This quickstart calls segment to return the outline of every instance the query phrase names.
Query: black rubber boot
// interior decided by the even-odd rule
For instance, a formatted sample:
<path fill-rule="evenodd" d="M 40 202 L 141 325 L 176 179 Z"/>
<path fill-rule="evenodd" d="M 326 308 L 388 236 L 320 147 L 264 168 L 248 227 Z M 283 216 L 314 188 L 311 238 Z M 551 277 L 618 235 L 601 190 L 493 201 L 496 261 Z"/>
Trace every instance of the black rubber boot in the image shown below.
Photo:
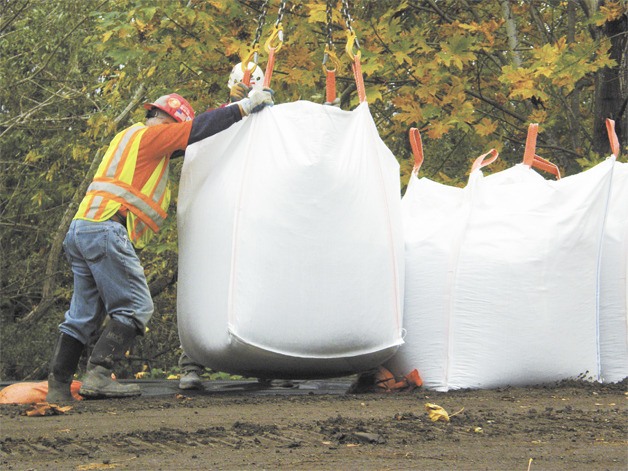
<path fill-rule="evenodd" d="M 57 340 L 49 368 L 47 402 L 52 403 L 61 403 L 73 401 L 74 399 L 70 392 L 70 388 L 73 376 L 76 371 L 84 346 L 80 341 L 69 335 L 61 333 Z"/>
<path fill-rule="evenodd" d="M 139 385 L 135 384 L 124 385 L 112 379 L 112 370 L 115 363 L 123 358 L 126 352 L 131 346 L 137 334 L 136 328 L 113 319 L 108 324 L 98 340 L 88 361 L 87 372 L 79 392 L 83 396 L 87 398 L 110 398 L 139 396 L 141 393 Z"/>

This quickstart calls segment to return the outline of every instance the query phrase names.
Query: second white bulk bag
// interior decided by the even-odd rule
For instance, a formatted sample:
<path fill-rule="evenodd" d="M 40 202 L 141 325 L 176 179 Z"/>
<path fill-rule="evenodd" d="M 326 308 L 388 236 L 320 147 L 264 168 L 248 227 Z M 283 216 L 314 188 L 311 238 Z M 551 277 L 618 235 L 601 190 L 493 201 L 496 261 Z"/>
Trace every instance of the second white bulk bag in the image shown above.
<path fill-rule="evenodd" d="M 404 317 L 404 338 L 405 342 L 385 366 L 397 376 L 402 376 L 417 368 L 422 378 L 424 387 L 437 390 L 447 390 L 447 370 L 450 335 L 450 299 L 455 280 L 453 267 L 456 263 L 457 249 L 464 231 L 464 224 L 469 215 L 470 203 L 466 189 L 441 184 L 426 178 L 418 178 L 414 172 L 410 178 L 402 203 L 402 214 L 404 225 L 406 263 Z"/>
<path fill-rule="evenodd" d="M 619 382 L 628 376 L 628 280 L 627 276 L 628 258 L 628 163 L 614 162 L 611 190 L 604 230 L 602 250 L 599 303 L 600 303 L 599 339 L 600 347 L 601 375 L 603 382 Z"/>
<path fill-rule="evenodd" d="M 448 370 L 448 388 L 489 388 L 510 385 L 534 384 L 579 377 L 599 379 L 599 358 L 597 341 L 598 309 L 597 300 L 602 234 L 611 182 L 613 158 L 588 171 L 556 181 L 548 181 L 523 164 L 482 179 L 473 189 L 473 207 L 460 252 L 452 301 L 451 345 Z"/>
<path fill-rule="evenodd" d="M 258 377 L 301 378 L 348 374 L 375 367 L 391 356 L 402 342 L 401 335 L 404 263 L 399 194 L 399 169 L 397 161 L 379 137 L 366 102 L 352 112 L 302 101 L 270 107 L 219 133 L 188 148 L 182 173 L 178 210 L 179 243 L 178 324 L 183 348 L 193 359 L 216 370 Z"/>
<path fill-rule="evenodd" d="M 485 177 L 478 171 L 473 172 L 465 189 L 453 188 L 412 176 L 402 202 L 406 248 L 406 278 L 404 319 L 405 343 L 385 365 L 398 377 L 418 368 L 427 389 L 490 388 L 511 385 L 526 385 L 580 377 L 600 379 L 600 357 L 598 338 L 599 312 L 597 301 L 599 287 L 602 235 L 611 182 L 613 162 L 609 160 L 586 172 L 558 181 L 547 181 L 527 166 L 522 165 Z M 616 328 L 621 316 L 615 315 L 612 319 Z"/>

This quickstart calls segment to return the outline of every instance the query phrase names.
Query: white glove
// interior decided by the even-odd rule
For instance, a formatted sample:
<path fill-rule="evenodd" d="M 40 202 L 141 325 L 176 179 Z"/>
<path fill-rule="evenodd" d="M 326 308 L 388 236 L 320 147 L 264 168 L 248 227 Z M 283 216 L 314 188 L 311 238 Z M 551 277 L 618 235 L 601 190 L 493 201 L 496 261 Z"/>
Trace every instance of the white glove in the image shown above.
<path fill-rule="evenodd" d="M 241 110 L 243 116 L 247 116 L 253 113 L 259 112 L 262 109 L 267 106 L 273 106 L 274 102 L 273 99 L 274 91 L 269 88 L 265 88 L 262 90 L 253 90 L 248 97 L 237 102 Z"/>

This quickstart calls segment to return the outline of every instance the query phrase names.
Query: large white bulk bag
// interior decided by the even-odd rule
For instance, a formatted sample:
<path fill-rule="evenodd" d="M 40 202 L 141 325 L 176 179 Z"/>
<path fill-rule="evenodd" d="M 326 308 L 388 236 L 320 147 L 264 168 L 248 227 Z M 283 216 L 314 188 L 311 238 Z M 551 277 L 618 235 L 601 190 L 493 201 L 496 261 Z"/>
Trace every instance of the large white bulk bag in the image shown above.
<path fill-rule="evenodd" d="M 597 297 L 602 230 L 611 180 L 612 161 L 608 161 L 587 172 L 555 182 L 546 180 L 524 164 L 484 178 L 479 171 L 473 172 L 465 189 L 448 188 L 425 179 L 412 178 L 402 201 L 406 249 L 406 276 L 404 326 L 407 331 L 404 344 L 386 366 L 398 376 L 418 368 L 427 388 L 443 391 L 460 388 L 489 388 L 510 385 L 525 385 L 585 376 L 597 379 L 599 374 Z"/>
<path fill-rule="evenodd" d="M 422 378 L 424 387 L 437 390 L 446 390 L 449 341 L 450 303 L 454 280 L 454 272 L 452 268 L 456 263 L 457 250 L 470 210 L 470 201 L 466 194 L 468 190 L 438 183 L 426 178 L 418 178 L 414 172 L 410 178 L 402 203 L 402 217 L 404 224 L 406 267 L 404 298 L 404 343 L 385 366 L 397 376 L 402 376 L 417 368 Z"/>
<path fill-rule="evenodd" d="M 628 164 L 616 162 L 613 169 L 612 184 L 603 238 L 600 284 L 600 320 L 599 324 L 601 371 L 601 377 L 604 382 L 619 382 L 628 376 L 628 302 L 627 298 L 628 290 L 627 268 L 628 264 Z"/>
<path fill-rule="evenodd" d="M 448 371 L 448 388 L 489 388 L 510 385 L 525 385 L 581 377 L 599 379 L 598 327 L 598 307 L 597 300 L 602 233 L 610 188 L 613 162 L 609 160 L 585 172 L 556 181 L 548 181 L 526 166 L 520 165 L 482 179 L 473 189 L 473 205 L 456 269 L 456 284 L 452 300 L 451 344 Z"/>
<path fill-rule="evenodd" d="M 399 167 L 396 159 L 380 139 L 366 103 L 351 112 L 303 101 L 270 107 L 188 148 L 182 172 L 178 206 L 179 249 L 178 324 L 183 349 L 195 360 L 216 370 L 257 377 L 302 378 L 348 374 L 376 367 L 392 355 L 402 342 L 401 335 L 404 263 L 400 207 Z"/>

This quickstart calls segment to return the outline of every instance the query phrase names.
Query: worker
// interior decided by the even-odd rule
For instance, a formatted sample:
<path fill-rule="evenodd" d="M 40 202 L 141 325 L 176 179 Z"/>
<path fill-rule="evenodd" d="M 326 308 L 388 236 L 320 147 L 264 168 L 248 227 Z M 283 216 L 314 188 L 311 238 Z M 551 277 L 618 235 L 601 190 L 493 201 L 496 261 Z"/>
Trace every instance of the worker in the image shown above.
<path fill-rule="evenodd" d="M 203 389 L 201 377 L 205 370 L 205 366 L 198 363 L 191 359 L 184 350 L 180 356 L 178 363 L 179 371 L 180 369 L 179 389 L 186 390 L 198 390 Z M 227 84 L 229 91 L 229 102 L 221 107 L 225 107 L 246 97 L 249 92 L 249 88 L 242 83 L 245 73 L 241 61 L 232 68 Z M 263 90 L 264 73 L 261 68 L 253 62 L 249 62 L 248 67 L 251 71 L 249 84 L 252 90 Z"/>
<path fill-rule="evenodd" d="M 145 275 L 136 251 L 147 244 L 152 234 L 159 231 L 166 217 L 169 204 L 168 165 L 171 155 L 194 143 L 226 129 L 243 118 L 273 104 L 273 93 L 271 89 L 255 90 L 248 94 L 248 88 L 243 84 L 237 88 L 239 99 L 230 106 L 204 112 L 196 116 L 190 104 L 178 94 L 171 93 L 145 105 L 146 122 L 132 125 L 114 137 L 74 217 L 64 241 L 64 249 L 74 274 L 74 292 L 52 355 L 49 372 L 47 401 L 57 403 L 72 400 L 70 386 L 85 344 L 107 316 L 109 320 L 95 345 L 88 361 L 86 374 L 79 392 L 85 398 L 104 398 L 136 396 L 141 394 L 138 384 L 121 384 L 111 377 L 116 360 L 122 359 L 138 334 L 142 336 L 153 313 L 153 305 Z"/>

